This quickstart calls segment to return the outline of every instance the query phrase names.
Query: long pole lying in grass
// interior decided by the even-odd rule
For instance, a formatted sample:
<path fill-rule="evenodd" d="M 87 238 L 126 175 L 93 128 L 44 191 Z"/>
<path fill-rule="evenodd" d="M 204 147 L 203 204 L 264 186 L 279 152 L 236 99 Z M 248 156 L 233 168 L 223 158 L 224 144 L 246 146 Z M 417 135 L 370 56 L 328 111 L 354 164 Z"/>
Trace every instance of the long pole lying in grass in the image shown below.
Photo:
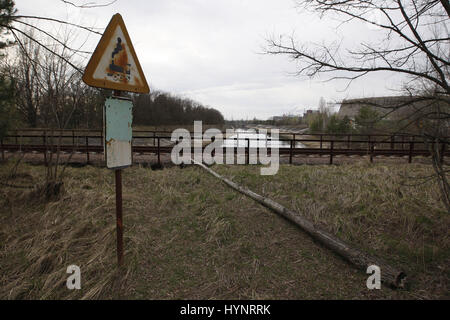
<path fill-rule="evenodd" d="M 313 239 L 318 241 L 358 268 L 366 272 L 367 268 L 372 265 L 379 266 L 381 273 L 381 281 L 386 285 L 392 288 L 403 288 L 406 284 L 406 274 L 403 272 L 389 265 L 379 258 L 371 256 L 351 246 L 340 239 L 318 228 L 312 223 L 298 213 L 293 211 L 270 199 L 262 196 L 248 189 L 243 187 L 224 177 L 199 162 L 192 159 L 193 162 L 234 189 L 246 195 L 270 209 L 274 211 L 298 226 L 304 231 L 310 235 Z"/>

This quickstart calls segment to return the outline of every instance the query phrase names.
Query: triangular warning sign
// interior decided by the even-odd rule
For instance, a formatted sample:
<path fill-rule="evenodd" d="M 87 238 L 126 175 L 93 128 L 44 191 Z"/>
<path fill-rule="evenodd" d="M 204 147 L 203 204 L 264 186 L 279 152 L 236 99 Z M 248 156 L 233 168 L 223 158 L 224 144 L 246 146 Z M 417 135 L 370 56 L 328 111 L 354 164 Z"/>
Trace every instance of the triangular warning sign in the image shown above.
<path fill-rule="evenodd" d="M 85 83 L 91 86 L 116 90 L 128 91 L 140 93 L 148 93 L 149 89 L 148 85 L 137 57 L 121 15 L 117 13 L 113 16 L 97 46 L 86 68 L 82 78 Z"/>

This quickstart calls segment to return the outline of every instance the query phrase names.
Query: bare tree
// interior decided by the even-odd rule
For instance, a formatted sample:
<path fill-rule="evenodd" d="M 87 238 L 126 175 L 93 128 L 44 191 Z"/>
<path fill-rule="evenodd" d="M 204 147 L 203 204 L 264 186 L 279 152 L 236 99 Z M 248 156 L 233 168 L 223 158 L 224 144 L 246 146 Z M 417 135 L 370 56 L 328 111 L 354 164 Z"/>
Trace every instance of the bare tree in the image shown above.
<path fill-rule="evenodd" d="M 292 37 L 274 37 L 267 40 L 266 54 L 287 55 L 298 63 L 297 75 L 316 76 L 327 75 L 329 80 L 347 80 L 349 86 L 352 81 L 369 74 L 383 72 L 405 75 L 408 80 L 404 85 L 403 94 L 410 98 L 394 106 L 389 106 L 385 116 L 401 108 L 409 108 L 414 111 L 408 113 L 408 122 L 401 130 L 406 128 L 412 123 L 423 122 L 420 133 L 424 140 L 430 147 L 433 163 L 441 188 L 443 202 L 450 213 L 450 187 L 445 166 L 442 160 L 442 153 L 449 142 L 450 90 L 449 82 L 450 76 L 450 6 L 448 0 L 301 0 L 296 2 L 300 8 L 318 13 L 322 16 L 337 17 L 344 24 L 352 22 L 361 22 L 377 28 L 376 33 L 381 36 L 381 40 L 364 42 L 357 47 L 347 48 L 332 43 L 321 45 L 307 46 L 299 43 Z M 385 108 L 387 106 L 373 103 L 376 107 Z"/>
<path fill-rule="evenodd" d="M 10 55 L 1 61 L 1 72 L 14 80 L 15 91 L 20 93 L 16 99 L 16 107 L 29 127 L 40 127 L 64 129 L 71 125 L 83 123 L 81 116 L 88 117 L 89 110 L 83 110 L 88 108 L 95 109 L 99 101 L 93 101 L 99 94 L 96 90 L 89 87 L 83 83 L 79 72 L 64 61 L 72 61 L 72 64 L 76 64 L 74 53 L 69 51 L 64 47 L 60 47 L 48 45 L 58 56 L 43 50 L 40 46 L 23 35 L 19 35 L 17 39 L 21 45 L 9 49 Z M 77 111 L 78 116 L 73 120 L 73 114 Z M 70 37 L 66 36 L 65 42 L 69 42 Z M 89 115 L 94 119 L 99 116 Z M 29 30 L 29 34 L 34 34 Z"/>
<path fill-rule="evenodd" d="M 38 123 L 38 114 L 40 109 L 41 99 L 40 69 L 36 61 L 39 61 L 41 54 L 40 48 L 35 46 L 28 41 L 22 43 L 22 48 L 18 50 L 11 49 L 15 51 L 14 58 L 5 58 L 2 62 L 2 73 L 7 74 L 10 79 L 21 80 L 19 81 L 14 81 L 15 92 L 20 92 L 16 98 L 16 107 L 24 120 L 31 127 L 36 127 Z"/>
<path fill-rule="evenodd" d="M 38 123 L 38 119 L 42 120 L 44 126 L 62 129 L 66 128 L 70 122 L 74 113 L 81 105 L 92 102 L 92 91 L 81 80 L 82 70 L 78 61 L 78 56 L 91 54 L 73 46 L 70 36 L 74 34 L 74 30 L 80 30 L 99 35 L 103 34 L 94 28 L 50 17 L 27 15 L 18 15 L 13 0 L 0 1 L 0 29 L 2 36 L 9 35 L 15 40 L 0 41 L 0 49 L 7 47 L 11 43 L 15 43 L 17 51 L 15 55 L 16 60 L 2 65 L 2 74 L 14 80 L 18 94 L 17 107 L 21 112 L 30 126 L 35 127 Z M 47 198 L 59 195 L 63 185 L 62 178 L 65 167 L 59 172 L 61 136 L 59 136 L 55 155 L 51 151 L 47 169 L 46 181 L 39 189 Z M 106 3 L 71 1 L 61 1 L 67 5 L 83 9 L 89 9 L 111 5 L 115 0 Z M 59 26 L 55 35 L 38 22 L 52 23 Z M 52 131 L 51 140 L 55 137 Z M 64 29 L 63 35 L 59 32 Z"/>
<path fill-rule="evenodd" d="M 49 128 L 64 129 L 71 123 L 73 114 L 78 110 L 78 114 L 88 114 L 84 109 L 93 101 L 92 97 L 99 96 L 98 92 L 94 94 L 92 89 L 87 87 L 81 80 L 82 70 L 79 61 L 79 55 L 86 57 L 90 52 L 84 51 L 71 45 L 76 29 L 101 35 L 101 33 L 92 28 L 65 21 L 47 17 L 17 15 L 13 2 L 9 0 L 7 3 L 0 3 L 1 12 L 0 27 L 8 31 L 14 39 L 16 52 L 12 54 L 13 58 L 2 64 L 2 72 L 14 81 L 16 91 L 21 93 L 18 97 L 16 106 L 25 118 L 27 123 L 33 127 L 40 125 Z M 52 129 L 47 142 L 56 143 L 56 150 L 52 149 L 47 164 L 46 182 L 38 188 L 38 192 L 44 194 L 47 199 L 58 195 L 64 186 L 62 180 L 65 167 L 59 171 L 60 161 L 60 155 L 61 135 L 56 135 Z M 41 21 L 50 22 L 59 25 L 57 33 L 52 33 L 35 23 Z M 98 6 L 94 3 L 79 5 L 80 8 L 93 8 Z M 71 6 L 77 6 L 74 2 L 62 1 Z M 66 164 L 71 160 L 72 152 Z M 8 9 L 4 11 L 3 6 Z"/>
<path fill-rule="evenodd" d="M 43 126 L 54 126 L 54 121 L 57 128 L 65 128 L 71 120 L 71 116 L 82 101 L 87 102 L 86 97 L 77 93 L 86 93 L 90 90 L 81 84 L 83 69 L 78 61 L 80 56 L 87 58 L 92 52 L 82 50 L 72 45 L 73 40 L 76 30 L 89 33 L 82 35 L 76 34 L 78 38 L 87 38 L 89 34 L 103 35 L 101 30 L 75 23 L 51 17 L 18 14 L 13 0 L 0 1 L 0 28 L 1 33 L 0 50 L 13 43 L 17 50 L 15 54 L 17 61 L 4 63 L 1 71 L 11 79 L 22 79 L 16 83 L 16 92 L 20 92 L 17 101 L 17 107 L 29 126 L 36 127 L 40 119 Z M 87 2 L 76 0 L 71 1 L 59 0 L 69 7 L 74 7 L 82 9 L 90 9 L 108 6 L 116 2 L 116 0 Z M 42 26 L 41 22 L 53 24 L 51 28 Z"/>

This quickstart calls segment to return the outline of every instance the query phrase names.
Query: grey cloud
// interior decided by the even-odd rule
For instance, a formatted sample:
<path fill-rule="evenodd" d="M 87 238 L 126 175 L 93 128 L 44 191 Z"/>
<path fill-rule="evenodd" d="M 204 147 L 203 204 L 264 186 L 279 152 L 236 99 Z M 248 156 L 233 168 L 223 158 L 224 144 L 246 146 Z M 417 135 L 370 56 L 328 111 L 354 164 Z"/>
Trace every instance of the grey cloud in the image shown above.
<path fill-rule="evenodd" d="M 86 24 L 104 27 L 115 12 L 122 14 L 148 81 L 155 88 L 184 95 L 219 109 L 228 118 L 266 118 L 273 115 L 278 115 L 298 107 L 316 107 L 321 96 L 328 100 L 337 100 L 347 97 L 391 94 L 386 87 L 385 75 L 377 75 L 354 82 L 347 92 L 340 92 L 346 85 L 333 82 L 324 83 L 319 79 L 294 78 L 287 73 L 295 71 L 296 65 L 285 57 L 260 55 L 265 37 L 278 34 L 293 35 L 304 43 L 321 43 L 339 39 L 346 44 L 359 43 L 375 35 L 364 25 L 349 25 L 336 30 L 336 21 L 322 20 L 308 13 L 298 13 L 292 0 L 267 1 L 253 0 L 233 0 L 211 1 L 203 0 L 181 1 L 126 1 L 120 0 L 110 7 L 78 11 L 61 5 L 61 1 L 41 0 L 38 7 L 33 0 L 24 0 L 16 3 L 22 13 L 66 18 L 74 13 Z M 84 49 L 93 50 L 99 38 L 91 36 Z M 389 83 L 399 83 L 400 78 L 391 78 Z"/>

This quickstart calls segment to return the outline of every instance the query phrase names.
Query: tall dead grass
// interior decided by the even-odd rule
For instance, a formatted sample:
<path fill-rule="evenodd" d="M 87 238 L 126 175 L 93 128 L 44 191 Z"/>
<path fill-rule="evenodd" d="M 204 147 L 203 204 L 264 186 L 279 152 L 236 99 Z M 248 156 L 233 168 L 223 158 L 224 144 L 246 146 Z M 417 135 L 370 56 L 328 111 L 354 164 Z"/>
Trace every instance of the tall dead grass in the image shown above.
<path fill-rule="evenodd" d="M 430 165 L 360 164 L 337 166 L 282 166 L 276 176 L 259 176 L 259 166 L 215 166 L 214 170 L 249 188 L 307 216 L 322 227 L 357 246 L 404 268 L 412 284 L 411 291 L 369 290 L 365 287 L 366 276 L 354 270 L 337 257 L 314 242 L 292 225 L 253 201 L 231 190 L 216 179 L 197 167 L 173 168 L 155 171 L 134 166 L 123 173 L 125 267 L 119 271 L 117 267 L 116 254 L 114 174 L 110 170 L 92 167 L 67 168 L 65 183 L 66 192 L 59 198 L 49 202 L 30 196 L 31 190 L 0 187 L 0 299 L 106 299 L 123 298 L 166 299 L 240 299 L 371 298 L 378 299 L 401 298 L 448 298 L 449 276 L 449 217 L 440 203 L 436 185 L 431 181 L 426 184 L 410 186 L 408 175 L 427 175 L 431 169 Z M 11 184 L 37 184 L 45 175 L 45 168 L 38 166 L 21 165 Z M 66 268 L 73 263 L 81 268 L 81 290 L 68 290 Z M 4 177 L 10 170 L 11 163 L 0 166 L 0 177 Z"/>
<path fill-rule="evenodd" d="M 36 196 L 36 192 L 21 192 L 2 189 L 0 201 L 2 207 L 0 237 L 1 242 L 0 261 L 2 272 L 0 283 L 0 297 L 7 299 L 92 299 L 103 297 L 113 298 L 122 296 L 127 293 L 116 289 L 123 285 L 133 268 L 128 263 L 123 270 L 118 270 L 116 266 L 115 235 L 115 201 L 111 176 L 104 169 L 90 168 L 85 170 L 83 178 L 68 175 L 66 180 L 67 192 L 56 201 L 47 202 Z M 73 263 L 81 268 L 82 290 L 68 290 L 66 286 L 67 275 L 66 268 Z M 41 180 L 45 170 L 40 167 L 26 167 L 24 171 L 29 171 L 32 176 L 32 183 Z M 132 248 L 132 239 L 126 238 L 127 248 Z M 94 170 L 103 171 L 104 176 L 96 174 Z"/>
<path fill-rule="evenodd" d="M 429 297 L 438 292 L 445 292 L 450 284 L 450 236 L 448 232 L 450 225 L 450 216 L 442 202 L 437 181 L 433 179 L 424 180 L 413 177 L 428 177 L 434 175 L 431 165 L 415 164 L 391 164 L 359 162 L 354 164 L 335 166 L 281 166 L 277 176 L 260 176 L 258 167 L 249 167 L 245 168 L 218 166 L 214 169 L 237 182 L 298 212 L 328 231 L 373 254 L 383 257 L 404 269 L 415 288 L 422 288 L 424 297 Z"/>

